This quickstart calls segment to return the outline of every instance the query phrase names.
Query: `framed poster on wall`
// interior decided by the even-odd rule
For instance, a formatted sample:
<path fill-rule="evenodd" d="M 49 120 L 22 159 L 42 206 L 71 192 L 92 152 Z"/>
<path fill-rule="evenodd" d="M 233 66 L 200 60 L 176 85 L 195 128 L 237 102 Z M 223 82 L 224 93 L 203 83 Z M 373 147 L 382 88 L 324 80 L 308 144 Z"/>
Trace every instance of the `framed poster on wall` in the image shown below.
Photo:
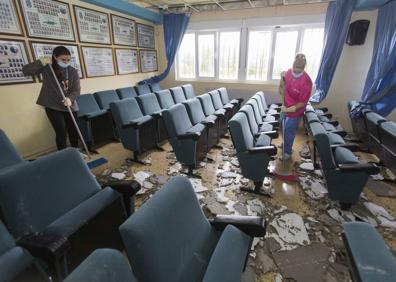
<path fill-rule="evenodd" d="M 155 50 L 139 50 L 140 58 L 141 72 L 153 72 L 158 71 L 157 60 L 157 51 Z"/>
<path fill-rule="evenodd" d="M 53 43 L 31 42 L 30 43 L 31 49 L 35 59 L 37 59 L 43 56 L 52 56 L 53 49 L 58 46 L 59 46 L 59 44 Z M 83 76 L 81 62 L 79 54 L 78 46 L 77 45 L 69 44 L 63 44 L 61 45 L 65 47 L 70 51 L 71 55 L 71 60 L 70 62 L 72 67 L 76 68 L 78 71 L 80 79 L 84 77 Z"/>
<path fill-rule="evenodd" d="M 82 46 L 83 61 L 86 72 L 87 77 L 91 77 L 110 76 L 115 75 L 112 48 L 102 47 L 92 47 Z"/>
<path fill-rule="evenodd" d="M 94 43 L 110 45 L 111 43 L 110 31 L 108 14 L 89 9 L 74 5 L 75 18 L 76 20 L 78 33 L 80 42 L 89 43 Z"/>
<path fill-rule="evenodd" d="M 116 48 L 115 50 L 117 66 L 118 74 L 122 75 L 123 74 L 139 73 L 138 51 L 135 49 L 128 49 Z"/>
<path fill-rule="evenodd" d="M 17 35 L 22 35 L 22 31 L 19 20 L 17 12 L 14 1 L 12 0 L 0 0 L 0 33 L 6 34 Z"/>
<path fill-rule="evenodd" d="M 142 48 L 149 48 L 154 49 L 155 47 L 155 40 L 154 27 L 152 26 L 146 25 L 139 23 L 137 23 L 137 24 L 138 46 Z"/>
<path fill-rule="evenodd" d="M 114 44 L 121 45 L 132 46 L 136 46 L 136 30 L 135 21 L 133 20 L 118 16 L 114 15 L 111 15 L 112 24 L 113 38 Z"/>
<path fill-rule="evenodd" d="M 24 20 L 27 33 L 29 37 L 38 38 L 42 38 L 54 40 L 73 41 L 75 40 L 73 27 L 72 24 L 69 4 L 54 0 L 20 0 L 20 5 Z"/>
<path fill-rule="evenodd" d="M 0 39 L 0 85 L 19 83 L 25 83 L 34 82 L 34 78 L 30 76 L 24 76 L 22 72 L 22 68 L 24 65 L 29 63 L 25 43 L 24 41 L 16 40 L 10 40 Z"/>

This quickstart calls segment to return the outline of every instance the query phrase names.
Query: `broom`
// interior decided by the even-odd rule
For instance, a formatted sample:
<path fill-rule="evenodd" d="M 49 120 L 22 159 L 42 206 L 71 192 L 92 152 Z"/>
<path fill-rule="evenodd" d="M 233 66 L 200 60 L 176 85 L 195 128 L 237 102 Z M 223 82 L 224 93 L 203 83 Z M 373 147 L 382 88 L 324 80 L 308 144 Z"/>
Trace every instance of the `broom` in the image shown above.
<path fill-rule="evenodd" d="M 89 151 L 81 132 L 77 123 L 74 116 L 70 106 L 66 106 L 74 125 L 80 139 L 81 143 L 82 143 L 87 156 L 88 156 L 88 160 L 92 161 L 87 162 L 87 166 L 91 169 L 95 168 L 108 162 L 108 160 L 102 157 L 95 160 L 92 160 L 92 157 Z M 56 76 L 51 64 L 48 64 L 49 67 L 55 81 L 58 87 L 60 92 L 63 99 L 64 101 L 66 98 L 62 88 Z"/>
<path fill-rule="evenodd" d="M 285 121 L 286 117 L 284 113 L 283 112 L 282 119 L 282 163 L 281 170 L 277 172 L 275 171 L 273 176 L 281 180 L 291 182 L 295 182 L 298 180 L 298 176 L 293 173 L 288 172 L 285 168 L 285 142 L 284 138 L 285 132 Z M 282 91 L 282 97 L 283 101 L 282 105 L 285 105 L 285 86 L 284 77 L 281 77 Z"/>

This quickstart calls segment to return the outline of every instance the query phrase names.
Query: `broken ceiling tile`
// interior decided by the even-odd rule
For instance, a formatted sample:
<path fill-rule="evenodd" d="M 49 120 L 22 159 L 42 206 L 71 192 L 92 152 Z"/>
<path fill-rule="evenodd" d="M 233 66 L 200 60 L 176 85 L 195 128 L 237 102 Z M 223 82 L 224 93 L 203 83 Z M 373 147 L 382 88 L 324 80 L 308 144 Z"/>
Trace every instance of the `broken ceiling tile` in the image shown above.
<path fill-rule="evenodd" d="M 302 218 L 301 216 L 295 213 L 288 213 L 276 217 L 270 224 L 276 231 L 276 233 L 269 234 L 268 237 L 273 237 L 281 246 L 281 250 L 290 250 L 295 248 L 299 245 L 305 245 L 310 244 L 310 240 Z"/>
<path fill-rule="evenodd" d="M 393 186 L 383 181 L 377 181 L 370 179 L 369 179 L 366 185 L 369 189 L 371 191 L 377 196 L 380 197 L 395 197 L 395 194 L 393 190 L 394 188 Z"/>
<path fill-rule="evenodd" d="M 336 221 L 340 223 L 344 223 L 345 221 L 340 212 L 336 209 L 332 208 L 333 209 L 328 209 L 327 212 L 330 216 L 332 218 Z"/>
<path fill-rule="evenodd" d="M 328 191 L 325 187 L 320 181 L 306 177 L 299 177 L 300 183 L 301 186 L 303 190 L 310 198 L 315 199 L 319 199 L 324 197 L 328 192 Z"/>
<path fill-rule="evenodd" d="M 384 178 L 379 172 L 378 174 L 372 175 L 371 174 L 371 178 L 378 181 L 379 180 L 384 180 Z"/>
<path fill-rule="evenodd" d="M 256 257 L 256 267 L 259 269 L 264 273 L 265 273 L 276 270 L 276 266 L 273 260 L 270 256 L 270 255 L 265 252 L 263 248 L 258 248 L 256 251 L 257 256 Z"/>
<path fill-rule="evenodd" d="M 247 214 L 247 210 L 246 206 L 241 203 L 237 202 L 238 203 L 235 203 L 233 207 L 239 214 L 244 215 L 246 216 Z"/>
<path fill-rule="evenodd" d="M 145 180 L 152 175 L 152 173 L 148 171 L 140 171 L 134 174 L 134 180 L 135 180 L 140 184 L 142 185 Z"/>
<path fill-rule="evenodd" d="M 300 169 L 308 171 L 314 171 L 314 166 L 312 162 L 303 162 L 305 163 L 301 163 L 299 167 L 300 167 Z"/>
<path fill-rule="evenodd" d="M 123 172 L 115 172 L 117 173 L 113 173 L 112 172 L 111 177 L 116 179 L 121 180 L 126 178 L 126 174 Z"/>
<path fill-rule="evenodd" d="M 310 150 L 307 144 L 304 144 L 299 153 L 300 155 L 300 157 L 305 158 L 309 158 L 310 156 Z"/>
<path fill-rule="evenodd" d="M 249 200 L 247 202 L 247 207 L 249 216 L 250 215 L 258 216 L 258 215 L 262 215 L 264 211 L 265 207 L 263 203 L 258 199 L 256 198 L 257 199 Z M 250 210 L 250 214 L 249 213 Z"/>
<path fill-rule="evenodd" d="M 198 193 L 205 192 L 203 191 L 208 191 L 208 188 L 204 186 L 203 187 L 202 180 L 200 179 L 195 178 L 191 178 L 189 179 L 193 187 L 195 192 Z"/>
<path fill-rule="evenodd" d="M 384 207 L 383 209 L 383 207 L 371 202 L 365 202 L 364 204 L 369 211 L 375 216 L 378 218 L 381 216 L 391 221 L 395 220 L 393 216 L 388 213 Z"/>
<path fill-rule="evenodd" d="M 215 189 L 216 195 L 216 200 L 221 203 L 227 203 L 230 199 L 227 197 L 225 197 L 225 188 L 223 187 L 221 188 Z"/>
<path fill-rule="evenodd" d="M 152 163 L 152 162 L 151 158 L 145 158 L 147 159 L 143 159 L 142 162 L 143 164 L 147 165 L 151 165 Z"/>
<path fill-rule="evenodd" d="M 237 158 L 232 158 L 231 160 L 231 164 L 237 167 L 239 167 L 240 166 Z"/>
<path fill-rule="evenodd" d="M 225 171 L 219 174 L 219 176 L 223 178 L 234 178 L 238 177 L 238 174 L 235 173 L 230 171 Z"/>
<path fill-rule="evenodd" d="M 152 189 L 154 185 L 150 182 L 146 180 L 147 181 L 144 181 L 142 186 L 146 189 Z"/>
<path fill-rule="evenodd" d="M 156 182 L 157 180 L 158 184 L 163 185 L 168 182 L 169 178 L 169 177 L 161 175 L 159 175 L 156 179 Z"/>
<path fill-rule="evenodd" d="M 182 169 L 181 163 L 177 162 L 176 163 L 168 167 L 168 175 L 170 175 L 179 174 L 181 169 Z"/>
<path fill-rule="evenodd" d="M 321 243 L 312 243 L 312 245 L 300 247 L 290 251 L 283 251 L 273 254 L 276 265 L 278 266 L 283 277 L 295 280 L 296 281 L 322 281 L 326 272 L 328 265 L 329 265 L 328 258 L 330 254 L 330 249 Z"/>
<path fill-rule="evenodd" d="M 396 180 L 396 176 L 391 170 L 386 167 L 382 166 L 380 172 L 383 177 L 387 180 L 394 181 Z"/>
<path fill-rule="evenodd" d="M 220 184 L 219 186 L 223 187 L 231 185 L 233 183 L 233 179 L 227 178 L 223 178 L 222 180 L 221 178 Z"/>
<path fill-rule="evenodd" d="M 380 225 L 386 228 L 396 229 L 396 221 L 392 221 L 382 216 L 378 216 L 377 218 L 379 219 L 380 223 Z"/>
<path fill-rule="evenodd" d="M 282 282 L 283 280 L 283 278 L 281 274 L 280 273 L 276 273 L 276 275 L 274 281 L 275 282 Z"/>
<path fill-rule="evenodd" d="M 277 209 L 272 212 L 275 214 L 281 213 L 287 210 L 287 207 L 283 205 L 281 205 L 280 208 Z"/>
<path fill-rule="evenodd" d="M 353 153 L 360 159 L 366 161 L 364 162 L 379 163 L 380 161 L 380 159 L 374 154 L 367 153 L 359 151 Z"/>

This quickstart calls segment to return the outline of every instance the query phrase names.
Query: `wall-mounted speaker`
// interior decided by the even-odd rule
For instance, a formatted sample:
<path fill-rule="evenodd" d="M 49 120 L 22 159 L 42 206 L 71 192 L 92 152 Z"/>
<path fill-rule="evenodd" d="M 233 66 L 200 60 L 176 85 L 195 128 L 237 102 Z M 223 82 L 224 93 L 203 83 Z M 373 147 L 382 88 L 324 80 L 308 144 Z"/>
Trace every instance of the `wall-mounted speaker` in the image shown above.
<path fill-rule="evenodd" d="M 350 24 L 347 36 L 346 43 L 349 45 L 363 45 L 365 41 L 370 22 L 369 20 L 358 20 Z"/>

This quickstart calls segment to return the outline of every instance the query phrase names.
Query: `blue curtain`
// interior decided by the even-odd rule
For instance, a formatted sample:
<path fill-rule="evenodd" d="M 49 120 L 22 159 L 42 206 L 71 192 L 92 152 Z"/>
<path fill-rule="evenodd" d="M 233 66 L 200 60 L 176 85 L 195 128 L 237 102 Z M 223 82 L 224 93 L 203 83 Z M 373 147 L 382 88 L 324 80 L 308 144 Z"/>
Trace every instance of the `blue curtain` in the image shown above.
<path fill-rule="evenodd" d="M 168 74 L 174 62 L 177 51 L 181 43 L 189 22 L 190 14 L 177 14 L 172 13 L 168 14 L 164 14 L 163 19 L 163 24 L 165 44 L 166 53 L 167 61 L 167 66 L 163 73 L 161 74 L 139 82 L 139 84 L 152 83 L 159 82 L 165 78 Z"/>
<path fill-rule="evenodd" d="M 387 116 L 393 111 L 396 106 L 396 18 L 395 14 L 396 8 L 396 1 L 392 1 L 378 9 L 378 13 L 372 60 L 371 65 L 366 80 L 361 100 L 363 105 L 368 105 L 376 112 L 383 116 Z"/>
<path fill-rule="evenodd" d="M 335 1 L 329 2 L 326 15 L 324 37 L 324 44 L 321 61 L 317 77 L 315 83 L 316 87 L 316 91 L 309 101 L 314 103 L 320 103 L 326 96 L 328 91 L 340 56 L 345 42 L 349 26 L 351 15 L 355 6 L 356 0 L 337 0 Z"/>

